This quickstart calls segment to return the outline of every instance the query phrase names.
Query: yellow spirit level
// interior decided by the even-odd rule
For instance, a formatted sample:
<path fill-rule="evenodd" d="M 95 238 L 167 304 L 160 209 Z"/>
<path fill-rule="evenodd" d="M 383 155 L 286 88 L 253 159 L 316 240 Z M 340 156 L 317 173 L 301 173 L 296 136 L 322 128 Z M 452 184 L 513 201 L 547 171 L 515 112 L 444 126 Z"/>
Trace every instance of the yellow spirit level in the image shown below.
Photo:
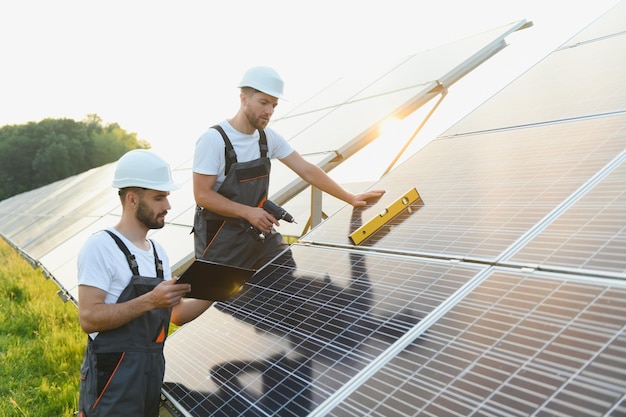
<path fill-rule="evenodd" d="M 373 218 L 349 235 L 352 242 L 357 245 L 366 239 L 382 227 L 403 210 L 420 198 L 419 194 L 415 188 L 414 187 Z"/>

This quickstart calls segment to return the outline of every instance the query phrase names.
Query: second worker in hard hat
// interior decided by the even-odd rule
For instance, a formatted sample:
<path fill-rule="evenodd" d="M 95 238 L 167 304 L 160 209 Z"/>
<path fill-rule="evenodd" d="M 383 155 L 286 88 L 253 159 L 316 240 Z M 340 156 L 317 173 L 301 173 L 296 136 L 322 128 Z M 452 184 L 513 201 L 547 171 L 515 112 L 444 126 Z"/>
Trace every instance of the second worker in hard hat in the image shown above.
<path fill-rule="evenodd" d="M 123 212 L 118 223 L 90 236 L 81 249 L 78 258 L 78 313 L 81 327 L 89 335 L 81 370 L 79 402 L 79 415 L 92 417 L 135 416 L 158 417 L 165 363 L 163 350 L 170 320 L 179 326 L 195 318 L 209 307 L 210 301 L 183 298 L 190 290 L 189 284 L 178 284 L 172 278 L 168 257 L 160 243 L 146 237 L 149 230 L 163 228 L 165 217 L 170 207 L 168 199 L 169 192 L 179 187 L 172 180 L 169 165 L 160 157 L 148 150 L 139 149 L 127 152 L 117 163 L 112 186 L 118 190 Z"/>
<path fill-rule="evenodd" d="M 283 96 L 284 81 L 272 67 L 258 66 L 246 70 L 239 84 L 239 108 L 234 116 L 209 128 L 196 142 L 193 163 L 193 191 L 197 206 L 194 221 L 195 257 L 247 268 L 259 268 L 285 249 L 287 244 L 273 226 L 279 224 L 275 217 L 260 207 L 268 196 L 271 159 L 278 159 L 311 185 L 355 207 L 364 206 L 369 199 L 379 198 L 385 191 L 375 190 L 359 194 L 350 193 L 332 179 L 319 167 L 307 161 L 277 132 L 267 126 L 279 101 Z M 256 233 L 250 233 L 251 227 L 264 233 L 263 239 Z"/>

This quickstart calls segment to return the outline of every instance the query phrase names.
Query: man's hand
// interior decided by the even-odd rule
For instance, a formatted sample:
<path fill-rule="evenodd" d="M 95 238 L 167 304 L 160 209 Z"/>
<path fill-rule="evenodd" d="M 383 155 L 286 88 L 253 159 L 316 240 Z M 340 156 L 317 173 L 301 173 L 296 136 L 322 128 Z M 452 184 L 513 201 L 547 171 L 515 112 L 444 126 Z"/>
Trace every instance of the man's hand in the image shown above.
<path fill-rule="evenodd" d="M 264 233 L 269 233 L 272 226 L 274 225 L 279 226 L 278 220 L 272 215 L 262 208 L 254 207 L 250 207 L 246 214 L 246 220 L 255 228 L 260 231 Z"/>
<path fill-rule="evenodd" d="M 372 190 L 364 193 L 358 194 L 353 196 L 349 203 L 354 207 L 361 207 L 367 205 L 368 201 L 378 199 L 383 196 L 386 190 Z"/>
<path fill-rule="evenodd" d="M 164 281 L 157 285 L 150 293 L 151 302 L 155 308 L 170 308 L 175 306 L 180 303 L 182 298 L 189 292 L 191 291 L 191 284 L 177 284 L 177 279 L 172 279 L 167 281 Z"/>
<path fill-rule="evenodd" d="M 114 329 L 123 325 L 147 312 L 157 308 L 169 308 L 179 304 L 183 296 L 191 290 L 191 286 L 187 284 L 177 284 L 175 279 L 159 283 L 153 290 L 135 298 L 120 303 L 108 304 L 104 303 L 106 292 L 98 288 L 85 285 L 79 285 L 79 319 L 82 329 L 87 333 L 104 331 Z"/>

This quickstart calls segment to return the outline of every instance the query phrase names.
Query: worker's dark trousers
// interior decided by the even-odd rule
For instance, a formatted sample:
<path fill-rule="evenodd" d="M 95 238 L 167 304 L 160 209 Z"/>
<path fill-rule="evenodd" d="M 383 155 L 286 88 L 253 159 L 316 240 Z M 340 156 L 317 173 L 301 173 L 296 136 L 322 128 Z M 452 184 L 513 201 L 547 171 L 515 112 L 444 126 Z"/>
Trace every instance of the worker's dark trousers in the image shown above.
<path fill-rule="evenodd" d="M 160 395 L 164 372 L 165 362 L 162 352 L 128 352 L 98 353 L 93 350 L 93 343 L 89 343 L 86 352 L 81 369 L 80 400 L 80 417 L 101 417 L 134 416 L 157 417 L 159 413 Z"/>

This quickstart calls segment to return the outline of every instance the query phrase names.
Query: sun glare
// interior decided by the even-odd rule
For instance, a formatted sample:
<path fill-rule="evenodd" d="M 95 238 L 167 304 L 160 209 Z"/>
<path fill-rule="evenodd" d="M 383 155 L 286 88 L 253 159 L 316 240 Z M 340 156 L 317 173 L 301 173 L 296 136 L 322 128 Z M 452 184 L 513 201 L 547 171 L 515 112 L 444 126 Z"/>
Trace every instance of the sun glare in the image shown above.
<path fill-rule="evenodd" d="M 398 118 L 394 117 L 389 117 L 380 124 L 379 132 L 380 136 L 391 137 L 395 136 L 399 133 L 401 126 L 401 122 Z"/>

